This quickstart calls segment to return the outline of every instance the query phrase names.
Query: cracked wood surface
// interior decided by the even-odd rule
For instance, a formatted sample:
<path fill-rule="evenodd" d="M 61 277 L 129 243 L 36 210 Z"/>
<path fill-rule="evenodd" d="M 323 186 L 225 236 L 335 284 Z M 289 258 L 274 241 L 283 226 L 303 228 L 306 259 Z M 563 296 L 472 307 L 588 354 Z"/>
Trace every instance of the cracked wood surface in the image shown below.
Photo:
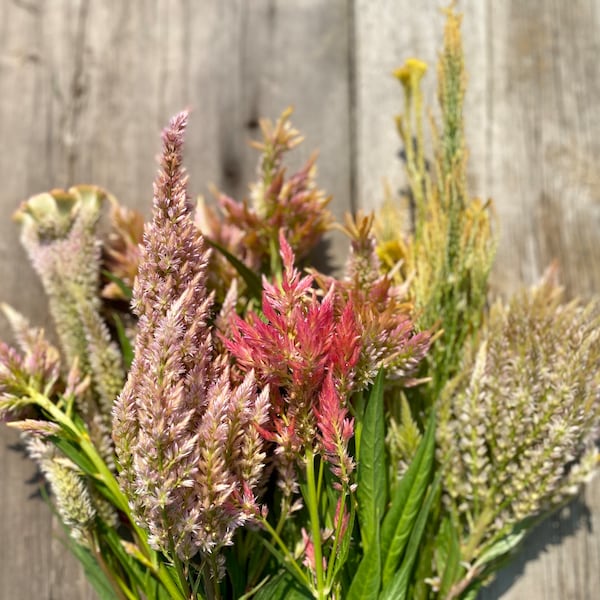
<path fill-rule="evenodd" d="M 241 199 L 255 168 L 256 153 L 245 142 L 256 135 L 259 116 L 274 117 L 290 103 L 296 106 L 293 121 L 307 136 L 296 163 L 320 147 L 320 182 L 334 197 L 333 210 L 339 218 L 350 208 L 375 206 L 381 201 L 384 177 L 395 187 L 403 185 L 397 155 L 399 144 L 391 122 L 401 100 L 400 88 L 389 73 L 408 56 L 417 55 L 434 64 L 443 22 L 437 1 L 381 0 L 93 0 L 0 0 L 0 137 L 5 145 L 0 157 L 2 218 L 0 242 L 1 298 L 48 327 L 42 291 L 18 243 L 16 226 L 7 218 L 21 200 L 44 189 L 94 182 L 114 192 L 123 202 L 149 212 L 159 132 L 171 114 L 186 106 L 192 107 L 186 155 L 192 193 L 205 193 L 210 182 Z M 536 279 L 552 259 L 559 259 L 568 293 L 588 295 L 600 289 L 600 180 L 596 166 L 600 148 L 600 74 L 596 63 L 600 52 L 600 8 L 594 0 L 539 0 L 495 2 L 491 0 L 463 0 L 458 7 L 465 12 L 464 31 L 469 82 L 467 106 L 471 190 L 494 200 L 502 231 L 493 288 L 507 293 Z M 36 497 L 35 469 L 14 448 L 17 437 L 0 428 L 0 600 L 18 598 L 74 600 L 94 598 L 78 567 L 57 538 L 61 530 L 43 502 Z M 588 600 L 600 590 L 600 483 L 595 479 L 578 501 L 535 532 L 518 560 L 481 594 L 481 599 Z M 344 241 L 337 236 L 330 247 L 336 265 L 343 260 Z M 433 68 L 428 76 L 427 98 L 434 103 Z M 2 323 L 0 337 L 8 335 Z"/>

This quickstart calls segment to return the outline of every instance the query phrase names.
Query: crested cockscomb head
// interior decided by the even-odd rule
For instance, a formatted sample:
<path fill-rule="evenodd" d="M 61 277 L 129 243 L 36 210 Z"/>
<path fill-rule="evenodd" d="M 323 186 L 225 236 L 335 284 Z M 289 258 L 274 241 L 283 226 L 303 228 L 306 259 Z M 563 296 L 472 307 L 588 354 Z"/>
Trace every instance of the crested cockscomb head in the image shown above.
<path fill-rule="evenodd" d="M 123 384 L 122 357 L 102 317 L 98 289 L 100 277 L 100 244 L 97 227 L 106 193 L 98 187 L 81 185 L 66 190 L 55 190 L 34 196 L 23 203 L 16 215 L 21 225 L 21 239 L 42 282 L 49 301 L 49 306 L 66 364 L 70 365 L 77 362 L 82 373 L 90 379 L 90 393 L 75 398 L 76 407 L 90 428 L 92 439 L 103 452 L 103 456 L 110 462 L 113 451 L 106 435 L 109 428 L 113 403 Z"/>

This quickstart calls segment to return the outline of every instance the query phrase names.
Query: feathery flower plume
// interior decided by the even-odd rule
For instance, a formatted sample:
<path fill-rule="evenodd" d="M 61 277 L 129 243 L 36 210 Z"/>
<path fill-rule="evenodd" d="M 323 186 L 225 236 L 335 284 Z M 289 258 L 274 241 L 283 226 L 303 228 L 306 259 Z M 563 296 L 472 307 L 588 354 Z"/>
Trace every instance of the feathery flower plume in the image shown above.
<path fill-rule="evenodd" d="M 465 144 L 463 109 L 466 77 L 460 29 L 461 18 L 452 7 L 447 10 L 443 49 L 438 63 L 438 95 L 441 118 L 439 129 L 434 124 L 432 133 L 434 156 L 430 163 L 425 157 L 424 99 L 421 84 L 427 65 L 412 58 L 394 73 L 403 87 L 405 103 L 404 114 L 397 117 L 397 128 L 404 145 L 405 170 L 409 188 L 405 199 L 414 209 L 412 227 L 402 226 L 398 208 L 388 201 L 384 206 L 382 218 L 395 224 L 395 231 L 379 225 L 379 253 L 393 277 L 403 283 L 410 280 L 410 299 L 415 308 L 417 323 L 420 329 L 436 329 L 440 332 L 428 356 L 428 368 L 421 373 L 431 379 L 415 396 L 428 406 L 438 397 L 442 387 L 459 369 L 464 346 L 474 340 L 481 327 L 487 295 L 487 282 L 494 256 L 496 242 L 492 230 L 493 222 L 489 203 L 470 196 L 467 189 L 467 153 Z M 406 240 L 401 240 L 402 230 L 413 229 L 413 234 Z"/>
<path fill-rule="evenodd" d="M 59 351 L 46 340 L 43 330 L 32 328 L 26 318 L 4 303 L 1 307 L 11 326 L 21 353 L 18 352 L 4 343 L 0 341 L 0 418 L 6 418 L 10 415 L 11 420 L 24 417 L 26 413 L 22 409 L 34 401 L 30 398 L 32 390 L 46 395 L 51 395 L 59 379 L 61 366 Z"/>
<path fill-rule="evenodd" d="M 284 163 L 285 154 L 301 143 L 303 138 L 290 122 L 291 109 L 286 109 L 275 123 L 265 120 L 260 121 L 262 141 L 253 142 L 252 146 L 261 152 L 257 170 L 257 181 L 250 185 L 250 198 L 238 202 L 224 194 L 217 192 L 218 209 L 207 206 L 202 197 L 198 203 L 196 217 L 197 224 L 206 236 L 229 251 L 251 269 L 272 275 L 279 270 L 278 239 L 280 230 L 285 230 L 287 240 L 298 259 L 304 259 L 319 242 L 326 231 L 330 228 L 333 218 L 327 207 L 331 199 L 316 184 L 316 154 L 312 155 L 303 167 L 291 175 L 287 175 Z M 237 277 L 236 271 L 221 254 L 215 253 L 212 259 L 210 271 L 212 288 L 217 291 L 217 300 L 221 301 L 232 279 Z"/>
<path fill-rule="evenodd" d="M 597 305 L 583 306 L 576 302 L 562 305 L 560 289 L 547 277 L 539 287 L 515 297 L 507 307 L 495 306 L 492 310 L 483 341 L 477 352 L 467 359 L 464 369 L 455 380 L 447 383 L 439 410 L 438 443 L 439 461 L 447 465 L 445 472 L 445 500 L 460 517 L 464 528 L 466 560 L 471 561 L 485 542 L 506 534 L 522 520 L 551 508 L 575 493 L 589 475 L 598 455 L 595 443 L 600 423 L 600 379 L 597 368 L 600 360 L 600 324 Z"/>
<path fill-rule="evenodd" d="M 412 305 L 406 301 L 407 285 L 395 285 L 390 275 L 382 273 L 381 264 L 376 251 L 376 242 L 373 232 L 373 215 L 368 216 L 359 212 L 355 218 L 347 216 L 345 226 L 341 229 L 350 237 L 351 247 L 344 280 L 341 287 L 345 296 L 350 299 L 356 311 L 361 333 L 362 348 L 357 367 L 358 388 L 363 388 L 372 381 L 381 366 L 386 368 L 389 379 L 398 381 L 407 386 L 419 383 L 413 377 L 430 347 L 432 340 L 431 331 L 416 331 L 411 316 Z"/>
<path fill-rule="evenodd" d="M 268 388 L 258 396 L 253 373 L 249 372 L 240 385 L 234 387 L 224 358 L 215 355 L 210 321 L 213 298 L 206 288 L 207 268 L 210 252 L 194 222 L 186 191 L 187 176 L 182 165 L 182 145 L 188 114 L 184 112 L 173 118 L 163 135 L 163 148 L 159 174 L 154 187 L 153 221 L 146 227 L 138 274 L 133 291 L 133 309 L 139 320 L 134 359 L 125 387 L 115 406 L 113 434 L 121 470 L 120 479 L 138 523 L 148 529 L 152 546 L 187 560 L 199 551 L 205 554 L 216 554 L 221 546 L 231 544 L 234 530 L 259 512 L 254 493 L 262 474 L 264 454 L 258 428 L 263 427 L 268 416 Z"/>
<path fill-rule="evenodd" d="M 300 170 L 288 177 L 283 164 L 284 155 L 303 141 L 302 135 L 289 123 L 292 110 L 288 107 L 274 124 L 268 120 L 260 120 L 263 141 L 251 144 L 262 153 L 257 170 L 258 180 L 250 186 L 251 205 L 246 202 L 239 203 L 223 195 L 219 199 L 227 221 L 245 233 L 241 243 L 257 258 L 259 267 L 271 254 L 273 245 L 277 242 L 280 229 L 285 229 L 287 241 L 298 258 L 306 257 L 328 229 L 332 221 L 332 215 L 326 208 L 332 198 L 316 186 L 316 153 L 312 156 Z"/>
<path fill-rule="evenodd" d="M 26 442 L 27 453 L 36 462 L 48 481 L 55 500 L 56 509 L 63 523 L 68 527 L 71 537 L 83 545 L 88 545 L 89 538 L 97 513 L 88 487 L 75 464 L 58 454 L 54 446 L 40 437 L 33 435 L 26 435 Z"/>
<path fill-rule="evenodd" d="M 334 284 L 321 299 L 313 285 L 313 276 L 303 276 L 294 266 L 294 254 L 282 231 L 279 240 L 283 270 L 281 284 L 272 284 L 263 278 L 262 317 L 252 311 L 243 319 L 234 314 L 230 329 L 231 337 L 223 341 L 239 367 L 244 372 L 255 372 L 257 380 L 261 386 L 269 386 L 271 390 L 271 428 L 263 434 L 276 444 L 276 456 L 280 479 L 279 483 L 287 496 L 297 491 L 295 466 L 300 459 L 302 449 L 315 446 L 315 436 L 320 430 L 319 441 L 328 448 L 323 454 L 328 457 L 337 450 L 343 453 L 331 461 L 337 466 L 344 465 L 340 473 L 349 474 L 353 465 L 346 452 L 347 439 L 352 435 L 352 420 L 344 421 L 345 409 L 339 405 L 354 390 L 354 371 L 360 348 L 360 342 L 352 306 L 343 307 L 340 314 L 335 312 L 336 296 Z M 328 377 L 337 390 L 324 393 L 324 386 Z M 327 416 L 339 417 L 333 430 L 325 421 Z"/>
<path fill-rule="evenodd" d="M 98 296 L 100 261 L 100 246 L 96 236 L 96 228 L 105 192 L 93 186 L 76 186 L 67 191 L 57 190 L 35 196 L 23 203 L 15 216 L 21 224 L 21 240 L 42 282 L 49 300 L 50 311 L 55 324 L 66 364 L 71 365 L 77 360 L 81 372 L 91 380 L 91 392 L 76 398 L 78 408 L 88 424 L 93 438 L 107 461 L 111 463 L 113 451 L 109 433 L 112 405 L 122 387 L 124 377 L 120 353 L 100 315 L 100 300 Z"/>

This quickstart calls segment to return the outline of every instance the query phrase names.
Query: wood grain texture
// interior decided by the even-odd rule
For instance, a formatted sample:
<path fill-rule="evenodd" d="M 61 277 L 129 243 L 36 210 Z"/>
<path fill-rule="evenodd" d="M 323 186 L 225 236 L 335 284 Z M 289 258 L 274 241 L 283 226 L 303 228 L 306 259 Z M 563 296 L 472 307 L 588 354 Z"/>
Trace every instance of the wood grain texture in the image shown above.
<path fill-rule="evenodd" d="M 20 200 L 45 189 L 92 181 L 107 188 L 127 204 L 149 213 L 159 131 L 170 115 L 184 107 L 192 108 L 186 155 L 192 193 L 206 193 L 210 182 L 241 199 L 255 170 L 256 154 L 245 141 L 257 135 L 258 117 L 274 117 L 289 104 L 297 106 L 293 121 L 308 138 L 292 163 L 297 166 L 316 146 L 320 147 L 320 182 L 334 197 L 333 209 L 338 217 L 354 206 L 373 207 L 381 201 L 383 177 L 395 188 L 402 185 L 399 144 L 391 121 L 401 104 L 401 90 L 389 73 L 408 56 L 421 56 L 433 66 L 444 22 L 436 0 L 237 0 L 0 0 L 0 135 L 5 149 L 0 154 L 0 201 L 5 217 L 0 220 L 0 296 L 40 323 L 48 325 L 42 291 L 18 243 L 16 226 L 7 219 Z M 502 232 L 493 286 L 505 293 L 537 278 L 552 259 L 559 259 L 568 293 L 588 295 L 600 290 L 600 178 L 596 164 L 600 148 L 600 69 L 600 8 L 595 0 L 462 1 L 458 7 L 465 12 L 464 32 L 469 78 L 467 134 L 471 153 L 469 180 L 473 193 L 494 197 Z M 8 447 L 17 437 L 0 428 L 0 446 L 0 598 L 74 599 L 93 598 L 76 564 L 51 535 L 57 528 L 43 502 L 30 498 L 37 486 L 25 482 L 35 475 L 32 465 Z M 600 589 L 600 484 L 597 479 L 570 509 L 538 530 L 519 560 L 481 595 L 482 599 L 588 600 Z M 345 244 L 338 236 L 330 249 L 340 264 Z M 433 69 L 428 76 L 427 99 L 434 103 Z M 0 323 L 0 338 L 8 335 Z"/>

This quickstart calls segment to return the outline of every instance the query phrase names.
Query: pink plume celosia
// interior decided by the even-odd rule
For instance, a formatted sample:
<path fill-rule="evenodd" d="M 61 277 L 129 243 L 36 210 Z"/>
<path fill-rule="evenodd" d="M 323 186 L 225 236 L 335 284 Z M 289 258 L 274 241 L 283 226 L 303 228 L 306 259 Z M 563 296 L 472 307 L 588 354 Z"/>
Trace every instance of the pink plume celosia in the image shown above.
<path fill-rule="evenodd" d="M 354 433 L 354 419 L 347 418 L 348 412 L 345 399 L 339 393 L 335 385 L 332 373 L 329 372 L 324 382 L 317 404 L 314 409 L 317 423 L 319 441 L 324 459 L 332 465 L 332 471 L 344 485 L 350 486 L 350 475 L 354 468 L 354 462 L 348 452 L 348 445 Z"/>
<path fill-rule="evenodd" d="M 174 118 L 163 134 L 163 150 L 159 175 L 155 185 L 153 220 L 145 230 L 138 275 L 134 287 L 133 309 L 140 318 L 134 360 L 124 389 L 115 407 L 113 433 L 121 469 L 121 483 L 130 500 L 132 511 L 139 524 L 149 529 L 151 545 L 163 551 L 176 553 L 187 560 L 197 552 L 212 553 L 231 542 L 235 528 L 254 516 L 258 510 L 253 493 L 262 474 L 264 455 L 258 429 L 264 425 L 268 415 L 268 388 L 258 398 L 253 371 L 249 372 L 239 386 L 232 387 L 226 360 L 215 355 L 210 324 L 213 297 L 205 289 L 209 251 L 195 225 L 186 193 L 187 178 L 182 165 L 182 146 L 187 114 L 182 112 Z"/>

